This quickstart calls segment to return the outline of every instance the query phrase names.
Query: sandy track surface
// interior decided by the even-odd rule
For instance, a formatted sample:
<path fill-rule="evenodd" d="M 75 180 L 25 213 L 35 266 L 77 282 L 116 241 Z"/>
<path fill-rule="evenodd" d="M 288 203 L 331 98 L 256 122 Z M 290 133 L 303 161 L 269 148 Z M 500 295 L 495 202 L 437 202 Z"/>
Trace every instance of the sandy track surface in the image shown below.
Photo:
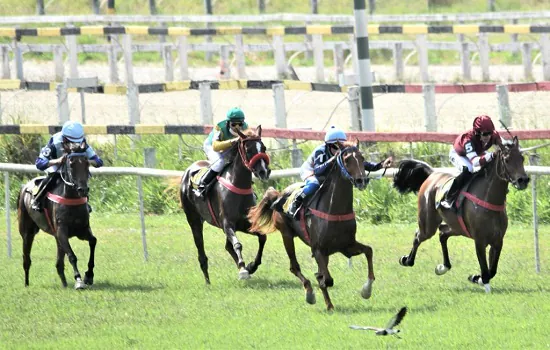
<path fill-rule="evenodd" d="M 334 124 L 350 128 L 349 105 L 345 93 L 332 93 L 297 91 L 286 91 L 287 127 L 321 129 L 328 125 Z M 200 124 L 200 106 L 199 91 L 192 90 L 183 92 L 140 94 L 141 122 L 149 124 Z M 473 117 L 484 113 L 498 118 L 497 92 L 486 94 L 436 94 L 436 107 L 438 118 L 438 132 L 457 132 L 470 128 Z M 421 94 L 377 94 L 374 99 L 375 113 L 375 123 L 377 131 L 424 131 L 424 102 Z M 19 121 L 52 124 L 57 123 L 56 92 L 5 91 L 0 94 L 0 105 L 3 111 L 1 123 L 8 124 Z M 238 105 L 242 108 L 253 125 L 260 124 L 267 127 L 275 126 L 273 94 L 271 90 L 245 90 L 225 91 L 212 90 L 214 120 L 223 118 L 225 110 Z M 512 112 L 512 126 L 517 129 L 533 129 L 550 128 L 550 92 L 527 92 L 523 93 L 510 93 L 510 105 Z M 86 110 L 86 123 L 91 124 L 126 124 L 129 120 L 125 96 L 87 94 L 85 98 Z M 30 81 L 50 81 L 54 79 L 53 64 L 25 62 L 25 78 Z M 164 81 L 164 70 L 160 65 L 135 66 L 134 75 L 137 83 L 151 83 Z M 492 66 L 491 77 L 494 81 L 522 81 L 522 66 Z M 448 66 L 431 66 L 430 76 L 439 83 L 453 83 L 460 74 L 460 67 Z M 79 67 L 80 77 L 97 76 L 104 82 L 108 80 L 108 70 L 106 65 L 85 64 Z M 247 67 L 248 79 L 275 79 L 275 67 Z M 189 71 L 193 80 L 216 79 L 217 68 L 193 68 Z M 393 83 L 393 68 L 389 66 L 372 66 L 379 83 Z M 71 93 L 69 99 L 71 119 L 81 120 L 80 94 Z M 314 81 L 315 68 L 296 68 L 297 73 L 303 81 Z M 405 81 L 416 82 L 420 81 L 418 67 L 405 67 Z M 542 81 L 542 75 L 540 67 L 535 67 L 535 81 Z M 325 75 L 329 81 L 334 81 L 334 71 L 328 68 Z M 482 73 L 474 66 L 473 79 L 479 81 Z M 119 66 L 120 78 L 124 81 L 124 67 Z"/>

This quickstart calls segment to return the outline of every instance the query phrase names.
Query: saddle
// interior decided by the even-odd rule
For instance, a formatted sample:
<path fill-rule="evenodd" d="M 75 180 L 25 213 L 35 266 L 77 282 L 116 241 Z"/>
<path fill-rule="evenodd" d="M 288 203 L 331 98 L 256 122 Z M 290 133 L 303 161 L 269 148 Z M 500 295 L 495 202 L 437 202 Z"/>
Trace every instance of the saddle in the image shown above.
<path fill-rule="evenodd" d="M 292 217 L 288 212 L 292 203 L 296 197 L 301 191 L 305 184 L 302 182 L 298 182 L 288 187 L 285 192 L 281 196 L 281 197 L 274 202 L 271 206 L 272 209 L 278 212 L 285 214 L 289 217 Z"/>
<path fill-rule="evenodd" d="M 203 167 L 201 168 L 200 168 L 192 175 L 190 179 L 191 183 L 191 187 L 194 189 L 196 189 L 199 187 L 200 181 L 203 176 L 209 169 L 209 167 Z"/>
<path fill-rule="evenodd" d="M 467 192 L 467 190 L 473 181 L 480 175 L 481 171 L 479 171 L 474 173 L 466 183 L 460 190 L 460 192 L 453 205 L 453 209 L 458 212 L 462 207 L 463 202 L 465 197 L 461 192 Z M 440 206 L 441 202 L 445 197 L 447 193 L 450 189 L 456 177 L 451 177 L 440 187 L 438 189 L 435 196 L 435 207 L 437 210 Z"/>
<path fill-rule="evenodd" d="M 25 189 L 26 192 L 31 194 L 34 197 L 39 192 L 40 188 L 40 186 L 45 178 L 47 177 L 45 176 L 40 176 L 33 179 L 32 186 L 26 186 Z"/>

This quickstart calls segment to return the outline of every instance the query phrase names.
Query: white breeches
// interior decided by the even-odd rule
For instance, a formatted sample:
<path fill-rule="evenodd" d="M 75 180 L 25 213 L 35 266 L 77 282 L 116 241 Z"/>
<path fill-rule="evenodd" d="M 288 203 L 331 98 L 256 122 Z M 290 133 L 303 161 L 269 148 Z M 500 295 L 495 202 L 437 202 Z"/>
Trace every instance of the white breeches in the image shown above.
<path fill-rule="evenodd" d="M 452 164 L 461 172 L 465 166 L 471 173 L 475 170 L 472 163 L 467 157 L 458 155 L 454 149 L 452 147 L 449 153 L 449 159 Z"/>
<path fill-rule="evenodd" d="M 224 159 L 225 152 L 218 152 L 214 151 L 211 145 L 204 145 L 203 149 L 206 154 L 209 161 L 211 165 L 211 169 L 217 172 L 221 172 L 225 164 L 225 157 Z"/>

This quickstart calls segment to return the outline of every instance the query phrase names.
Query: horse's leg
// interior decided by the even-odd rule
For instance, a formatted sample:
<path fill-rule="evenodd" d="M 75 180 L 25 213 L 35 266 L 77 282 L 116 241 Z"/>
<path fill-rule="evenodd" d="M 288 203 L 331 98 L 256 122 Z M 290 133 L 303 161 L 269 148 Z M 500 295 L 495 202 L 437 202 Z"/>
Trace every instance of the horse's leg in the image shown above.
<path fill-rule="evenodd" d="M 61 280 L 63 287 L 67 287 L 68 286 L 66 278 L 64 271 L 65 263 L 64 265 L 65 253 L 59 242 L 56 237 L 57 251 L 56 270 Z"/>
<path fill-rule="evenodd" d="M 29 274 L 32 261 L 31 260 L 31 252 L 34 239 L 35 236 L 39 230 L 38 226 L 34 222 L 30 216 L 27 210 L 25 205 L 24 198 L 25 194 L 20 194 L 18 213 L 18 221 L 19 231 L 22 238 L 23 262 L 23 266 L 25 277 L 25 286 L 29 286 Z"/>
<path fill-rule="evenodd" d="M 258 238 L 258 244 L 259 244 L 257 253 L 254 261 L 250 263 L 246 266 L 246 270 L 251 274 L 255 273 L 260 264 L 267 238 L 264 234 L 258 233 L 252 233 L 255 234 Z"/>
<path fill-rule="evenodd" d="M 415 259 L 418 248 L 421 243 L 431 238 L 436 232 L 442 220 L 435 209 L 431 210 L 421 209 L 419 213 L 419 218 L 418 222 L 419 226 L 415 234 L 415 238 L 413 241 L 413 246 L 408 256 L 402 256 L 400 260 L 401 265 L 410 267 L 414 266 Z"/>
<path fill-rule="evenodd" d="M 203 221 L 200 215 L 196 210 L 193 203 L 186 199 L 186 196 L 182 196 L 182 205 L 189 225 L 192 231 L 194 242 L 198 252 L 198 260 L 206 282 L 208 284 L 210 284 L 208 269 L 208 259 L 204 249 L 203 228 Z"/>
<path fill-rule="evenodd" d="M 452 268 L 449 256 L 447 242 L 449 237 L 453 235 L 452 231 L 448 225 L 444 224 L 439 226 L 440 234 L 440 242 L 442 250 L 443 258 L 443 264 L 440 264 L 436 267 L 435 272 L 438 275 L 443 275 Z"/>
<path fill-rule="evenodd" d="M 475 241 L 476 251 L 481 272 L 481 275 L 472 275 L 468 277 L 468 280 L 476 284 L 484 286 L 486 293 L 490 293 L 491 290 L 489 282 L 490 280 L 490 275 L 486 257 L 486 244 L 477 238 Z"/>
<path fill-rule="evenodd" d="M 294 237 L 292 235 L 283 233 L 282 236 L 285 249 L 290 261 L 290 272 L 294 274 L 301 282 L 305 291 L 306 297 L 306 302 L 310 304 L 315 304 L 316 300 L 314 292 L 310 281 L 306 278 L 305 278 L 301 272 L 301 269 L 296 257 L 294 241 Z"/>
<path fill-rule="evenodd" d="M 372 286 L 375 279 L 374 271 L 373 266 L 373 251 L 371 247 L 358 242 L 354 242 L 347 250 L 342 253 L 348 257 L 355 256 L 364 253 L 367 260 L 368 266 L 368 279 L 363 286 L 361 292 L 361 296 L 365 299 L 369 299 L 372 294 Z"/>
<path fill-rule="evenodd" d="M 87 239 L 89 243 L 90 253 L 88 264 L 88 270 L 85 272 L 84 283 L 89 286 L 93 285 L 94 274 L 93 270 L 95 266 L 95 249 L 97 241 L 97 239 L 93 234 L 91 229 L 89 226 L 88 231 L 88 235 L 86 239 Z"/>
<path fill-rule="evenodd" d="M 503 241 L 501 240 L 491 245 L 489 252 L 489 276 L 491 280 L 495 275 L 496 275 L 497 271 L 500 254 L 503 246 Z"/>
<path fill-rule="evenodd" d="M 235 230 L 232 224 L 227 221 L 229 220 L 224 220 L 223 225 L 223 230 L 226 235 L 226 239 L 230 242 L 233 248 L 234 252 L 237 256 L 237 266 L 239 270 L 238 277 L 240 279 L 246 279 L 250 278 L 250 274 L 246 269 L 244 260 L 242 256 L 242 245 L 239 241 L 236 235 Z"/>
<path fill-rule="evenodd" d="M 322 254 L 319 250 L 314 250 L 313 254 L 318 265 L 318 271 L 316 275 L 317 281 L 318 279 L 319 286 L 322 291 L 328 311 L 331 311 L 335 308 L 331 301 L 328 291 L 328 287 L 333 287 L 334 281 L 330 275 L 328 269 L 329 257 Z"/>
<path fill-rule="evenodd" d="M 77 258 L 69 243 L 68 230 L 65 226 L 59 226 L 57 230 L 57 236 L 56 236 L 61 247 L 67 256 L 70 263 L 73 268 L 74 277 L 75 281 L 75 289 L 83 289 L 87 287 L 82 280 L 81 275 L 77 267 Z"/>

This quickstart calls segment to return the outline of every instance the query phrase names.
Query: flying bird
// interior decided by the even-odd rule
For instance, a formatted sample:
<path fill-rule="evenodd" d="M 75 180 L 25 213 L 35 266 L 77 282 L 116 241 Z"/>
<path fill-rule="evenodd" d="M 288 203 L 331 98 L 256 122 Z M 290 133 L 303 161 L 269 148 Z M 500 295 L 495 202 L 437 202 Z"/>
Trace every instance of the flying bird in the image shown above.
<path fill-rule="evenodd" d="M 393 316 L 387 324 L 385 328 L 372 327 L 368 326 L 362 326 L 350 325 L 349 328 L 356 330 L 371 330 L 375 331 L 376 335 L 380 335 L 384 336 L 389 335 L 396 335 L 401 331 L 397 329 L 392 329 L 396 326 L 399 325 L 402 320 L 407 312 L 407 307 L 402 307 L 397 314 Z"/>

